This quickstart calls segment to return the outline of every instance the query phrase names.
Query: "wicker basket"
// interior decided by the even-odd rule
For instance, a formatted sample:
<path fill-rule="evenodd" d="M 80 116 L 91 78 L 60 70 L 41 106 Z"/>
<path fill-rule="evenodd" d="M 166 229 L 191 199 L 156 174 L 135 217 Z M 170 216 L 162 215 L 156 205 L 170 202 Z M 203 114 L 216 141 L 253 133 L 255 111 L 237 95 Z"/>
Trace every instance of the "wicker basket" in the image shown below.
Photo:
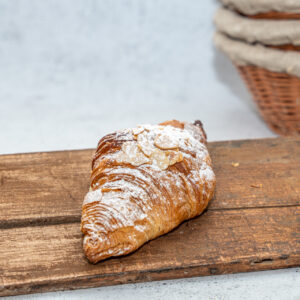
<path fill-rule="evenodd" d="M 236 66 L 239 71 L 246 84 L 250 90 L 261 114 L 263 118 L 272 130 L 281 135 L 300 135 L 300 78 L 295 76 L 282 73 L 273 72 L 257 66 Z"/>
<path fill-rule="evenodd" d="M 257 66 L 236 66 L 238 70 L 252 94 L 261 115 L 271 129 L 281 135 L 300 135 L 300 78 L 289 74 L 273 72 Z M 247 15 L 247 17 L 259 19 L 300 19 L 300 14 L 293 14 L 277 12 L 269 12 L 256 15 Z M 288 51 L 300 51 L 300 46 L 296 46 L 291 44 L 276 46 L 268 45 L 264 45 L 268 47 Z"/>
<path fill-rule="evenodd" d="M 281 12 L 272 11 L 270 12 L 262 13 L 254 15 L 246 15 L 239 12 L 240 14 L 246 16 L 250 18 L 259 19 L 265 19 L 282 20 L 287 20 L 291 19 L 295 20 L 300 19 L 300 14 L 294 13 L 295 14 L 291 13 Z"/>
<path fill-rule="evenodd" d="M 273 12 L 262 13 L 254 15 L 246 15 L 239 12 L 238 13 L 246 17 L 248 17 L 254 19 L 258 19 L 287 20 L 300 20 L 300 14 L 296 14 L 281 12 L 271 11 Z M 286 44 L 284 45 L 275 45 L 277 46 L 271 45 L 264 45 L 271 48 L 289 51 L 300 51 L 300 46 L 291 44 Z"/>

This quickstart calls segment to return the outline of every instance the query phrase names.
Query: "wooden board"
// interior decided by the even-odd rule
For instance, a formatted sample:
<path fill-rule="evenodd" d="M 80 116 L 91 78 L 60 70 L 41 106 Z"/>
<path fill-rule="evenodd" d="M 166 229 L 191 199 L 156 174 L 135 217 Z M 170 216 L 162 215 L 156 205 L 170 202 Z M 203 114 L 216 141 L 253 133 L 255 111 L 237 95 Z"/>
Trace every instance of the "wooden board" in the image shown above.
<path fill-rule="evenodd" d="M 92 150 L 69 151 L 7 155 L 0 155 L 0 295 L 8 295 L 99 286 L 133 282 L 270 269 L 300 266 L 300 138 L 273 139 L 209 143 L 209 149 L 212 157 L 217 178 L 217 188 L 215 196 L 208 209 L 202 216 L 186 222 L 170 233 L 146 244 L 133 254 L 120 258 L 109 259 L 96 265 L 89 264 L 82 254 L 82 236 L 80 230 L 81 203 L 84 195 L 88 189 Z M 234 167 L 232 162 L 238 162 L 240 166 Z"/>

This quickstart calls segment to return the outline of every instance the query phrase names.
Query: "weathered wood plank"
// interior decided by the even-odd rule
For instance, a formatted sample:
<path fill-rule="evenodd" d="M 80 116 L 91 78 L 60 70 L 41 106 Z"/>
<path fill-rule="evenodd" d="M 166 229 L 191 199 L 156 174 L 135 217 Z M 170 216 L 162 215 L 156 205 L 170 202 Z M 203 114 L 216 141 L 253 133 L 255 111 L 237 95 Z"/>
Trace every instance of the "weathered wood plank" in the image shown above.
<path fill-rule="evenodd" d="M 71 221 L 79 220 L 82 200 L 89 187 L 90 168 L 93 150 L 81 150 L 77 151 L 67 151 L 6 155 L 0 156 L 0 227 L 24 226 L 24 224 L 46 222 L 54 223 L 64 220 Z"/>
<path fill-rule="evenodd" d="M 96 265 L 89 264 L 83 255 L 82 246 L 82 237 L 79 223 L 15 228 L 1 230 L 0 249 L 0 258 L 1 280 L 0 295 L 9 295 L 66 289 L 82 288 L 117 284 L 124 283 L 206 275 L 291 267 L 300 266 L 300 207 L 267 208 L 207 211 L 201 216 L 183 224 L 175 230 L 166 235 L 148 243 L 133 254 L 120 258 L 115 258 L 104 261 Z"/>
<path fill-rule="evenodd" d="M 0 228 L 8 228 L 40 223 L 54 224 L 80 221 L 82 199 L 89 188 L 89 180 L 91 160 L 94 150 L 80 150 L 78 151 L 68 151 L 6 155 L 0 156 Z M 218 209 L 300 205 L 300 138 L 280 138 L 275 139 L 250 140 L 209 143 L 209 149 L 212 157 L 217 178 L 217 185 L 216 194 L 208 209 Z M 261 184 L 262 188 L 253 188 L 252 184 Z M 239 162 L 239 167 L 233 167 L 232 162 Z"/>
<path fill-rule="evenodd" d="M 212 143 L 209 147 L 217 179 L 216 194 L 210 205 L 209 209 L 218 209 L 279 206 L 300 205 L 300 138 L 277 138 L 275 139 L 247 140 Z M 257 189 L 253 186 L 262 186 Z M 234 167 L 237 162 L 239 165 Z"/>

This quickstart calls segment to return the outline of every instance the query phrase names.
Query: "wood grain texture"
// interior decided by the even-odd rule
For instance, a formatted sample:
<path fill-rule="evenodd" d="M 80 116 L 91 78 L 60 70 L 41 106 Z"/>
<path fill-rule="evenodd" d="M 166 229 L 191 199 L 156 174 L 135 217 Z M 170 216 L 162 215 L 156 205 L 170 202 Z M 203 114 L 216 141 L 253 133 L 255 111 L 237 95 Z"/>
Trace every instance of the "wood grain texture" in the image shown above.
<path fill-rule="evenodd" d="M 209 143 L 209 149 L 212 157 L 217 178 L 217 192 L 208 209 L 202 216 L 186 222 L 168 234 L 148 243 L 132 254 L 121 258 L 112 258 L 93 266 L 83 256 L 80 226 L 81 204 L 89 185 L 90 164 L 93 150 L 70 151 L 8 155 L 0 155 L 0 296 L 68 289 L 91 287 L 133 282 L 250 271 L 300 266 L 300 138 L 278 139 L 243 141 Z M 231 163 L 240 163 L 235 168 Z"/>
<path fill-rule="evenodd" d="M 260 207 L 300 205 L 300 138 L 278 138 L 274 139 L 248 140 L 211 143 L 209 149 L 212 158 L 217 179 L 216 193 L 214 198 L 211 202 L 209 209 L 218 209 Z M 258 185 L 261 184 L 262 188 L 255 188 L 251 185 Z M 239 167 L 234 167 L 231 163 L 239 163 Z"/>
<path fill-rule="evenodd" d="M 293 208 L 282 208 L 247 209 L 220 211 L 207 211 L 203 216 L 184 223 L 172 232 L 148 243 L 134 253 L 125 257 L 106 260 L 96 265 L 92 265 L 83 257 L 81 234 L 78 223 L 16 228 L 2 230 L 2 235 L 0 251 L 1 267 L 4 271 L 2 280 L 3 286 L 0 295 L 37 292 L 69 288 L 78 288 L 132 282 L 216 274 L 255 270 L 290 267 L 299 264 L 300 257 L 299 240 L 300 236 L 296 229 L 299 225 L 300 207 Z"/>
<path fill-rule="evenodd" d="M 43 223 L 56 224 L 63 222 L 79 221 L 81 216 L 81 206 L 83 199 L 89 187 L 89 178 L 91 170 L 91 160 L 94 150 L 77 150 L 53 152 L 6 155 L 0 156 L 0 228 L 20 226 Z M 216 194 L 208 209 L 218 209 L 296 205 L 300 205 L 300 139 L 287 138 L 237 141 L 209 143 L 209 148 L 217 178 Z M 262 184 L 262 188 L 252 188 L 251 184 Z M 239 167 L 233 167 L 231 162 L 239 162 Z"/>
<path fill-rule="evenodd" d="M 84 196 L 89 188 L 89 181 L 91 161 L 94 150 L 81 150 L 77 151 L 65 151 L 8 155 L 0 155 L 0 227 L 23 226 L 29 223 L 37 224 L 42 223 L 59 223 L 64 221 L 79 221 L 81 214 L 81 205 Z"/>

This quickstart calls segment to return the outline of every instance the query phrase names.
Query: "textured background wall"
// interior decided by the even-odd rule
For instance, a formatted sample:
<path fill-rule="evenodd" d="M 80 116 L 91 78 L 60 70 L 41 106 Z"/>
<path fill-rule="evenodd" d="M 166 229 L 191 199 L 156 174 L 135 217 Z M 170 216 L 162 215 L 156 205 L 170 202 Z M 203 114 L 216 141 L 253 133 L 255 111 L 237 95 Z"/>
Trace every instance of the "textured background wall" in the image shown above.
<path fill-rule="evenodd" d="M 249 95 L 228 59 L 214 50 L 212 43 L 213 28 L 212 18 L 218 4 L 212 0 L 169 1 L 159 0 L 148 1 L 136 0 L 95 1 L 91 0 L 20 0 L 0 0 L 0 140 L 5 141 L 0 148 L 1 153 L 94 147 L 101 136 L 113 130 L 141 123 L 151 123 L 175 118 L 186 120 L 202 119 L 210 140 L 263 137 L 272 135 L 256 114 L 251 104 Z"/>

